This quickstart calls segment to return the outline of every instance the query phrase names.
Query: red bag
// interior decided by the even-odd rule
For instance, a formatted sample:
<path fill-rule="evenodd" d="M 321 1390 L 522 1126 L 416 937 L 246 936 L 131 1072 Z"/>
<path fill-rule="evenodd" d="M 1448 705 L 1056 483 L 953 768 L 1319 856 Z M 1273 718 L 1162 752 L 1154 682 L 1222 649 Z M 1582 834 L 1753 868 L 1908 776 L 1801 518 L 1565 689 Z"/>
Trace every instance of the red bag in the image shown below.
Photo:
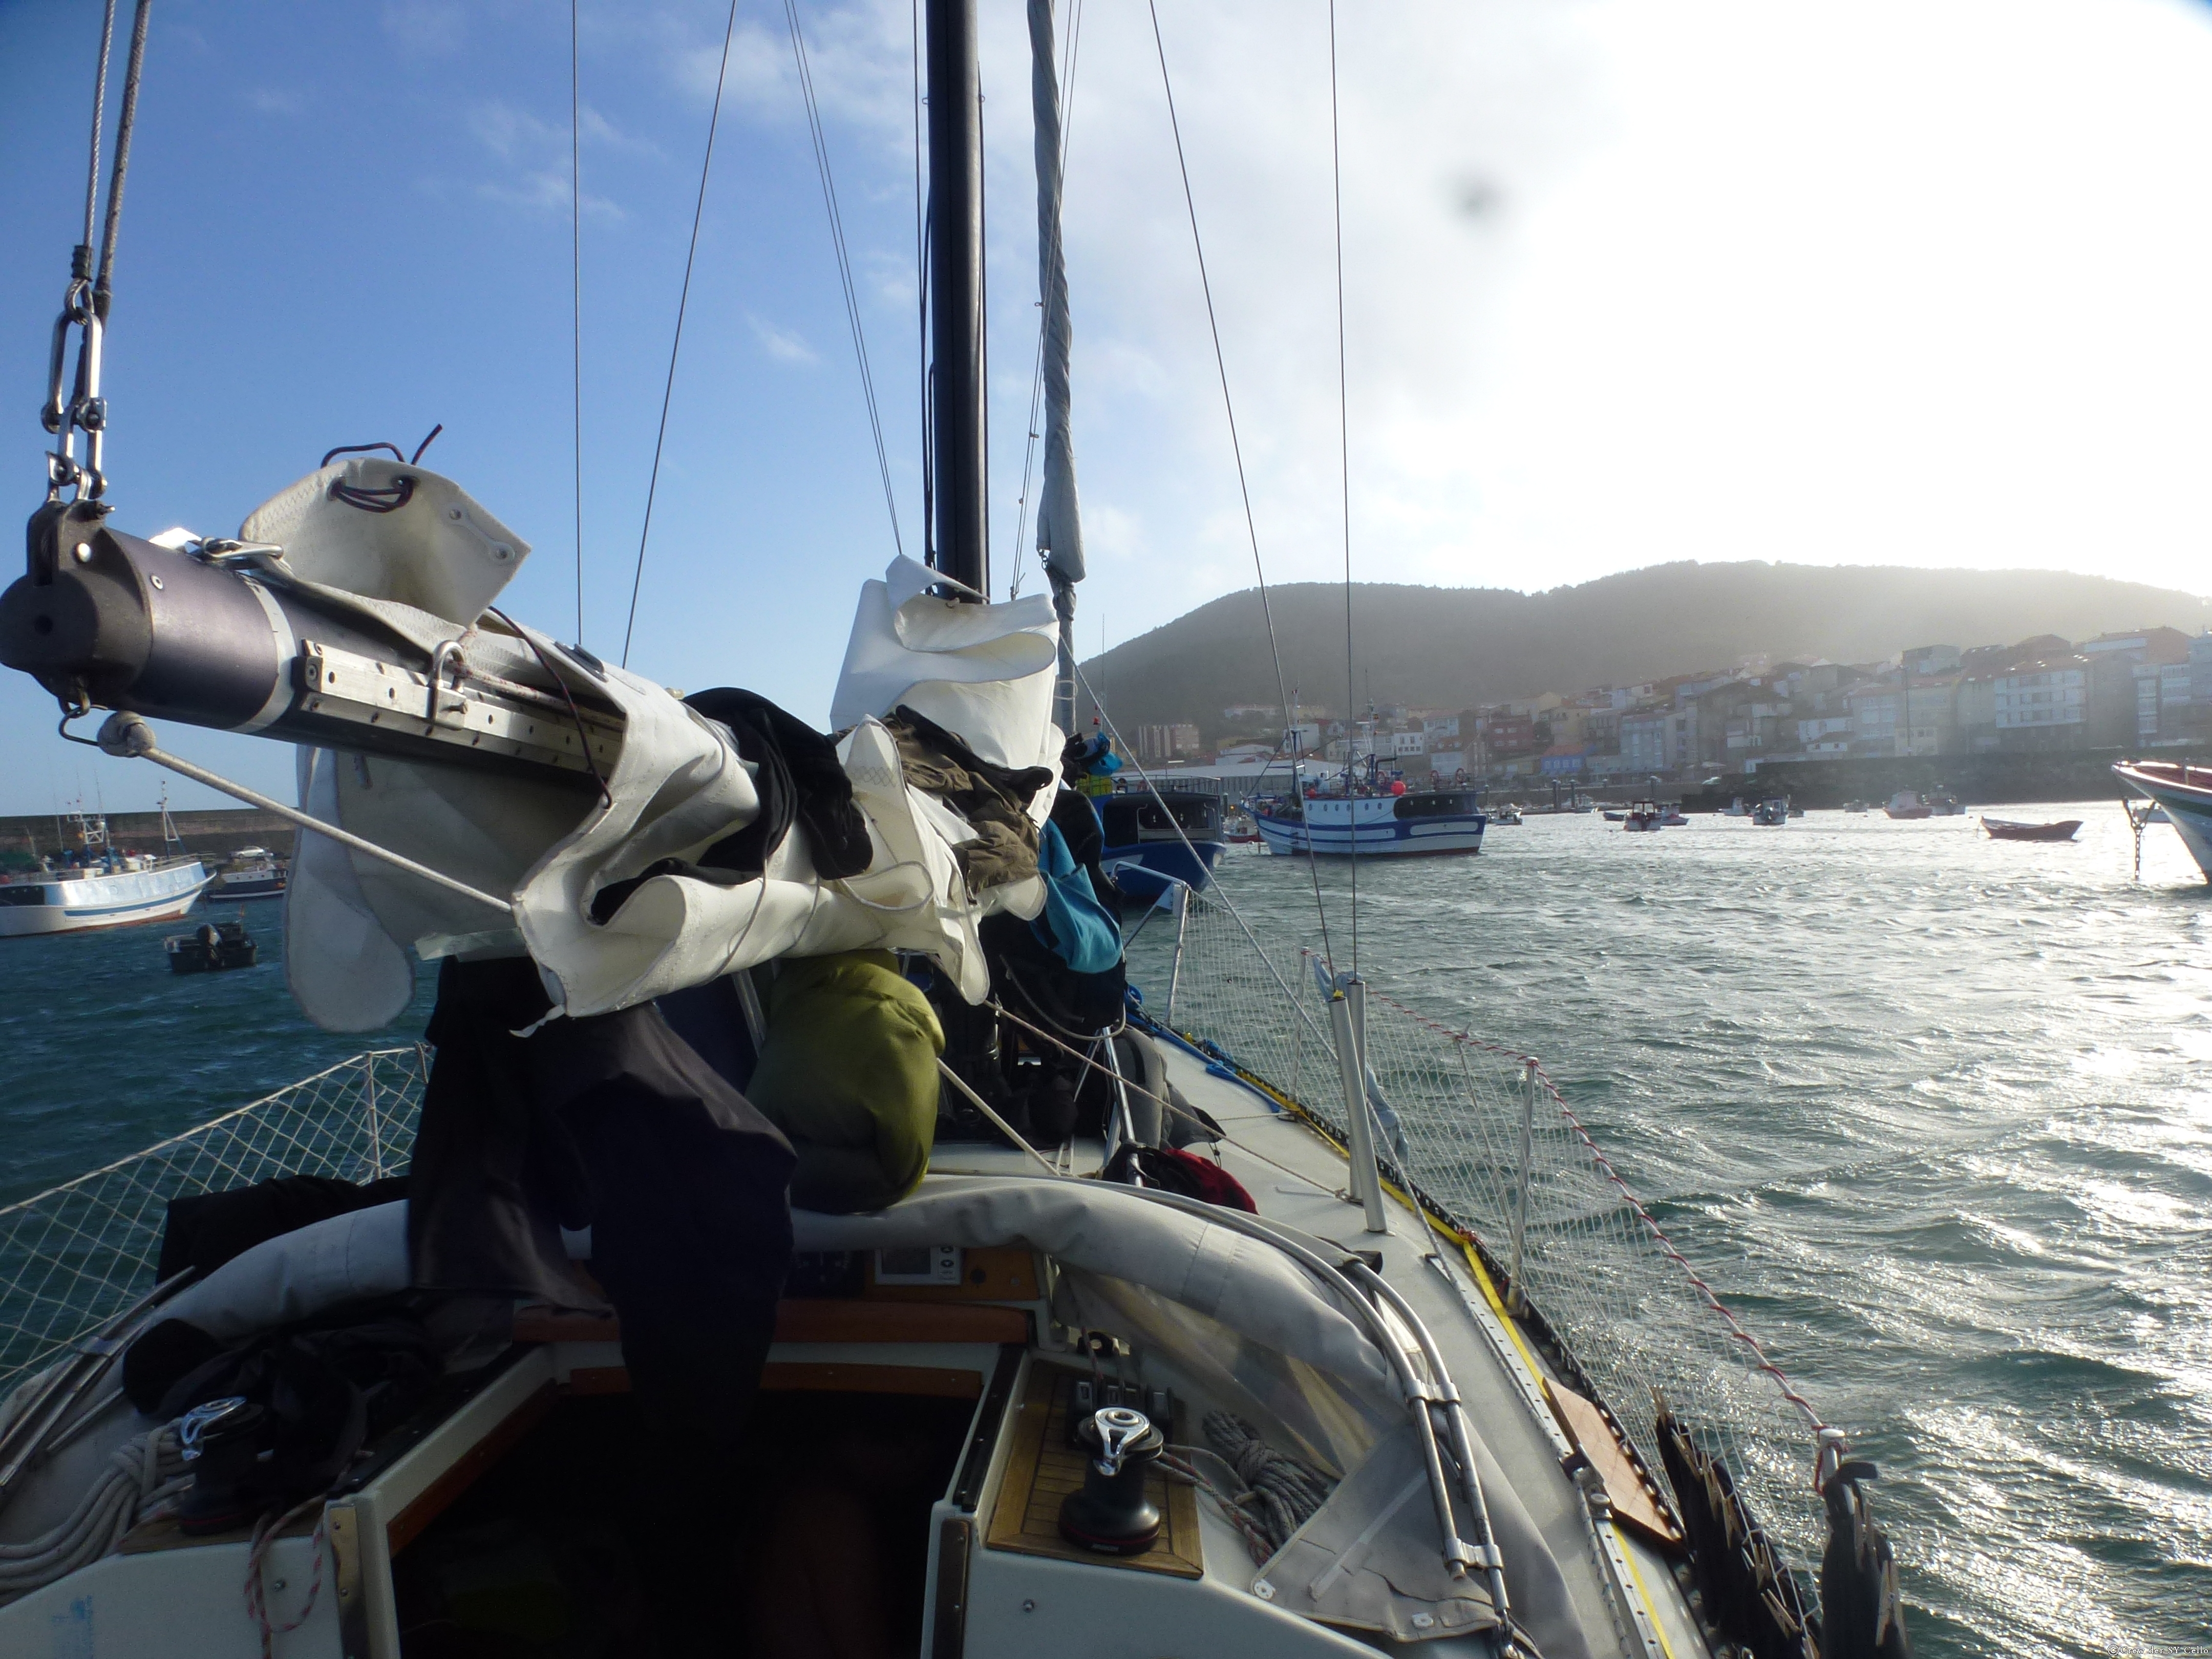
<path fill-rule="evenodd" d="M 1107 1178 L 1128 1184 L 1133 1164 L 1145 1185 L 1217 1205 L 1257 1214 L 1256 1204 L 1239 1181 L 1219 1165 L 1188 1152 L 1168 1147 L 1124 1147 L 1106 1172 Z"/>

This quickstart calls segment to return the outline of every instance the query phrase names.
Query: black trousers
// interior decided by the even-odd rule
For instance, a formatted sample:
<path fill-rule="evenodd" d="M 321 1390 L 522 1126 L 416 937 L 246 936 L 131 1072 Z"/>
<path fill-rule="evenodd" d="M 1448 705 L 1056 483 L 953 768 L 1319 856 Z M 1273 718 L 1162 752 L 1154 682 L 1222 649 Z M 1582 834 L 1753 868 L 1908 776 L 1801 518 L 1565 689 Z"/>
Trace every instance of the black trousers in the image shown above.
<path fill-rule="evenodd" d="M 532 963 L 444 963 L 428 1037 L 436 1048 L 410 1177 L 410 1244 L 418 1285 L 514 1293 L 573 1306 L 590 1299 L 561 1249 L 558 1227 L 592 1229 L 591 1268 L 621 1319 L 624 1358 L 647 1445 L 638 1482 L 649 1523 L 644 1565 L 665 1652 L 728 1652 L 738 1618 L 724 1591 L 732 1570 L 738 1443 L 760 1377 L 793 1249 L 787 1191 L 794 1156 L 781 1133 L 646 1006 L 583 1020 L 559 1019 L 519 1037 L 550 1006 Z"/>

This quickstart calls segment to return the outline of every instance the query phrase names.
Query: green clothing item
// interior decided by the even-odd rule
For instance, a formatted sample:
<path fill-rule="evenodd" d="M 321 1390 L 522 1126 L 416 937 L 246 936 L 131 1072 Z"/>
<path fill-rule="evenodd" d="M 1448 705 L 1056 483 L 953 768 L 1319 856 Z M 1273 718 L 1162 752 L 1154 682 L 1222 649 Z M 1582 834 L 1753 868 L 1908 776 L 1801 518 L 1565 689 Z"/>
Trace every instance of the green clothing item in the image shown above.
<path fill-rule="evenodd" d="M 928 1167 L 939 1094 L 937 1060 L 945 1042 L 937 1017 L 921 990 L 901 975 L 890 951 L 862 951 L 821 957 L 779 959 L 765 999 L 766 1030 L 758 1062 L 744 1094 L 789 1139 L 799 1158 L 791 1185 L 791 1201 L 799 1207 L 838 1214 L 881 1209 L 913 1192 Z"/>

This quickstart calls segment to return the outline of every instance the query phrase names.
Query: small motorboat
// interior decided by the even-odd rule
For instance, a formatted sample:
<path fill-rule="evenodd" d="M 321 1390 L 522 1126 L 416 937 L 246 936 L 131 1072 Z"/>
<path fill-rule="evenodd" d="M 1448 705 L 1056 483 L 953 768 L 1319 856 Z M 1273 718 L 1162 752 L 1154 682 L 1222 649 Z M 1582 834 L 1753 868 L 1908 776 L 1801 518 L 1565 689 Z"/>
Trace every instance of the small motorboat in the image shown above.
<path fill-rule="evenodd" d="M 1662 827 L 1686 827 L 1690 821 L 1683 812 L 1679 802 L 1661 803 L 1659 822 Z"/>
<path fill-rule="evenodd" d="M 1493 811 L 1490 817 L 1490 827 L 1520 827 L 1523 823 L 1522 809 L 1518 804 L 1509 803 Z"/>
<path fill-rule="evenodd" d="M 1788 800 L 1784 798 L 1769 798 L 1759 802 L 1751 816 L 1754 824 L 1765 826 L 1785 825 L 1791 814 Z"/>
<path fill-rule="evenodd" d="M 1935 809 L 1915 791 L 1901 790 L 1893 795 L 1884 809 L 1887 817 L 1893 820 L 1916 820 L 1929 818 Z"/>
<path fill-rule="evenodd" d="M 1605 810 L 1602 815 L 1606 821 L 1613 823 L 1623 823 L 1632 815 L 1626 811 Z"/>
<path fill-rule="evenodd" d="M 248 933 L 244 921 L 204 923 L 191 933 L 167 937 L 163 942 L 172 972 L 179 975 L 205 973 L 254 966 L 258 960 L 258 945 Z"/>
<path fill-rule="evenodd" d="M 1866 814 L 1869 810 L 1869 805 L 1866 801 L 1855 799 L 1845 803 L 1842 810 L 1847 814 Z"/>
<path fill-rule="evenodd" d="M 2078 819 L 2039 823 L 1990 818 L 1985 816 L 1981 818 L 1982 825 L 1991 838 L 2011 841 L 2033 842 L 2069 842 L 2074 840 L 2081 823 Z"/>
<path fill-rule="evenodd" d="M 1661 810 L 1656 802 L 1638 799 L 1626 812 L 1620 814 L 1607 813 L 1608 818 L 1620 817 L 1624 831 L 1655 832 L 1662 827 L 1663 818 Z"/>

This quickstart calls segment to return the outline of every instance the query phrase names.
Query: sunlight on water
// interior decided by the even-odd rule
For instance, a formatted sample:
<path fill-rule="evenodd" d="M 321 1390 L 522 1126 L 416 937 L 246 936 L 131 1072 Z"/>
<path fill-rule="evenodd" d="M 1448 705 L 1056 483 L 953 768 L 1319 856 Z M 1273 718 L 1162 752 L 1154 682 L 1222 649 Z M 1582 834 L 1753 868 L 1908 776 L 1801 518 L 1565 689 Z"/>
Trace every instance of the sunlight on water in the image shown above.
<path fill-rule="evenodd" d="M 2212 1092 L 2197 1070 L 2212 1047 L 2212 895 L 2169 828 L 2147 833 L 2141 883 L 2117 804 L 2006 810 L 2006 817 L 2083 818 L 2075 844 L 1993 843 L 1972 818 L 1910 823 L 1825 811 L 1773 830 L 1709 817 L 1658 836 L 1626 836 L 1595 817 L 1538 818 L 1491 832 L 1481 858 L 1360 867 L 1361 961 L 1428 1013 L 1534 1050 L 1700 1268 L 1741 1308 L 1781 1363 L 1884 1470 L 1875 1496 L 1902 1558 L 1918 1653 L 2157 1656 L 2204 1643 L 2212 1595 Z M 1313 905 L 1303 864 L 1237 856 L 1223 881 L 1257 927 L 1302 926 Z M 1340 955 L 1349 934 L 1348 871 L 1322 870 Z"/>

